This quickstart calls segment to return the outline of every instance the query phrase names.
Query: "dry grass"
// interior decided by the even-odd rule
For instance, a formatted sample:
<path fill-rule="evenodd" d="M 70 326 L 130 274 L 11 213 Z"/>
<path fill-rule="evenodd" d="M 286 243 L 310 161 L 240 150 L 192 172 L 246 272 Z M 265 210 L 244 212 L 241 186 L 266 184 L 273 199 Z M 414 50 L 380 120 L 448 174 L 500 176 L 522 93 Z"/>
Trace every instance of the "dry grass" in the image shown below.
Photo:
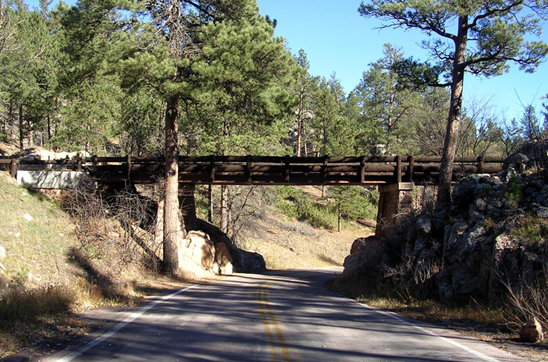
<path fill-rule="evenodd" d="M 111 242 L 121 237 L 121 231 L 111 228 L 109 248 L 99 249 L 81 243 L 76 236 L 75 225 L 67 214 L 62 211 L 57 202 L 37 192 L 20 187 L 15 182 L 6 172 L 0 172 L 0 244 L 6 251 L 6 257 L 0 260 L 0 358 L 24 348 L 28 348 L 53 338 L 61 338 L 85 330 L 85 323 L 77 319 L 72 312 L 108 305 L 134 305 L 140 302 L 144 295 L 138 288 L 154 278 L 139 263 L 129 266 L 120 262 L 119 254 L 121 246 Z"/>
<path fill-rule="evenodd" d="M 316 229 L 305 223 L 287 217 L 272 209 L 268 211 L 269 218 L 255 221 L 253 230 L 244 230 L 240 243 L 244 249 L 257 252 L 264 256 L 268 269 L 275 270 L 337 266 L 342 266 L 345 258 L 349 254 L 353 241 L 358 238 L 371 233 L 371 229 L 353 223 L 347 228 L 338 233 L 334 231 L 325 229 Z"/>
<path fill-rule="evenodd" d="M 448 305 L 437 302 L 433 300 L 416 300 L 406 303 L 396 298 L 371 296 L 373 297 L 362 297 L 357 298 L 358 302 L 366 304 L 376 308 L 395 312 L 403 315 L 409 318 L 431 322 L 456 325 L 469 324 L 480 325 L 497 329 L 508 331 L 506 326 L 507 320 L 506 312 L 502 309 L 498 308 L 493 309 L 485 308 L 476 303 L 469 306 Z"/>

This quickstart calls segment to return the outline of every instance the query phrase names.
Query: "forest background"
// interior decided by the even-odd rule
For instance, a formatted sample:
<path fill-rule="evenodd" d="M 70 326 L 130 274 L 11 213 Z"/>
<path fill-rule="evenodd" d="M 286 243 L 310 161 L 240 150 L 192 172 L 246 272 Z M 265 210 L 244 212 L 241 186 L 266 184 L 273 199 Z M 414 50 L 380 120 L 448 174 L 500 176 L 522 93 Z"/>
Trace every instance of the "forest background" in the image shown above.
<path fill-rule="evenodd" d="M 385 43 L 381 59 L 369 64 L 357 86 L 347 94 L 334 73 L 330 78 L 312 76 L 305 49 L 293 55 L 283 38 L 274 37 L 275 20 L 259 15 L 255 2 L 250 2 L 252 23 L 230 25 L 238 28 L 221 30 L 205 24 L 216 22 L 206 19 L 197 20 L 204 29 L 194 47 L 195 56 L 183 82 L 179 82 L 185 93 L 179 124 L 181 154 L 348 155 L 389 154 L 414 155 L 441 155 L 450 92 L 444 88 L 423 87 L 419 89 L 405 87 L 393 66 L 406 58 L 402 49 Z M 165 99 L 169 86 L 165 80 L 170 70 L 166 61 L 169 52 L 143 10 L 130 3 L 116 2 L 82 1 L 73 6 L 59 4 L 54 7 L 44 1 L 41 8 L 30 9 L 24 2 L 4 0 L 0 28 L 0 71 L 0 137 L 3 141 L 16 140 L 21 148 L 37 145 L 60 149 L 84 150 L 92 154 L 131 154 L 139 156 L 163 154 Z M 546 127 L 546 103 L 539 109 L 524 103 L 522 118 L 508 118 L 491 100 L 466 99 L 457 155 L 511 154 L 523 142 L 541 134 Z M 255 36 L 272 46 L 270 59 L 257 59 L 266 50 L 259 44 L 246 41 Z M 254 34 L 242 35 L 244 25 L 253 28 Z M 225 58 L 213 64 L 210 60 L 217 56 Z"/>

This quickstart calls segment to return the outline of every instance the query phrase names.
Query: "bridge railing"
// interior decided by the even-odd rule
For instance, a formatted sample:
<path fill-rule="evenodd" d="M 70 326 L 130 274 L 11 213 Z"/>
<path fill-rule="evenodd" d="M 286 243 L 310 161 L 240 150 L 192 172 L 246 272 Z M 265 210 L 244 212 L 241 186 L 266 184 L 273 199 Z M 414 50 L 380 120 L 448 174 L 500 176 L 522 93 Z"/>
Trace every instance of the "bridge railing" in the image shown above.
<path fill-rule="evenodd" d="M 441 157 L 432 156 L 422 157 L 391 157 L 368 156 L 358 157 L 301 157 L 251 156 L 179 156 L 179 177 L 181 182 L 200 184 L 298 184 L 305 185 L 338 184 L 386 184 L 402 182 L 435 183 L 439 177 Z M 99 157 L 79 158 L 53 161 L 0 159 L 0 167 L 8 167 L 14 177 L 17 170 L 49 170 L 84 171 L 104 182 L 125 182 L 130 180 L 136 183 L 154 183 L 164 175 L 164 157 L 134 157 L 129 155 L 122 157 Z M 480 173 L 496 173 L 502 169 L 503 157 L 455 157 L 453 176 L 454 180 L 466 175 Z"/>

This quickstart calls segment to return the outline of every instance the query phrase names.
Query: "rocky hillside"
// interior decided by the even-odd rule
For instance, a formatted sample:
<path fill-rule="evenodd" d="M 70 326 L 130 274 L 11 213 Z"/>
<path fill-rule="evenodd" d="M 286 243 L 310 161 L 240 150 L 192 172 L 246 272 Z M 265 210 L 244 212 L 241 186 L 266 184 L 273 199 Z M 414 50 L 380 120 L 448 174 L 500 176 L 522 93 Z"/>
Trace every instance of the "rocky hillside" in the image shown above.
<path fill-rule="evenodd" d="M 374 287 L 402 287 L 414 296 L 437 298 L 444 301 L 466 302 L 476 300 L 488 303 L 500 303 L 509 302 L 522 311 L 524 319 L 535 315 L 547 328 L 548 318 L 545 312 L 548 293 L 548 186 L 537 174 L 525 169 L 527 158 L 522 155 L 517 155 L 507 161 L 505 170 L 497 175 L 475 175 L 464 178 L 453 188 L 453 203 L 450 208 L 434 213 L 427 213 L 410 218 L 406 234 L 395 240 L 378 240 L 374 238 L 358 239 L 353 246 L 352 254 L 345 261 L 344 277 L 349 278 L 368 278 L 375 281 Z"/>

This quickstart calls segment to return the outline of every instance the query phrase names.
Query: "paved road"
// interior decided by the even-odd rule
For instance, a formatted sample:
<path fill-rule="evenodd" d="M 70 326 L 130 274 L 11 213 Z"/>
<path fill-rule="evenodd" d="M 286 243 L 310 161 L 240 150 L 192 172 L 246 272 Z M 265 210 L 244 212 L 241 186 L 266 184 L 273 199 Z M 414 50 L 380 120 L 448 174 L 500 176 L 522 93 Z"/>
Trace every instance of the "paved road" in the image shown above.
<path fill-rule="evenodd" d="M 108 333 L 89 336 L 87 341 L 48 356 L 43 356 L 42 361 L 216 361 L 266 361 L 270 362 L 305 361 L 422 361 L 429 362 L 452 361 L 525 361 L 486 344 L 444 329 L 420 326 L 388 313 L 377 311 L 335 294 L 324 287 L 326 281 L 333 278 L 339 271 L 334 269 L 271 272 L 261 275 L 239 275 L 228 277 L 212 284 L 199 285 L 151 300 L 148 305 L 140 309 L 113 314 Z"/>

